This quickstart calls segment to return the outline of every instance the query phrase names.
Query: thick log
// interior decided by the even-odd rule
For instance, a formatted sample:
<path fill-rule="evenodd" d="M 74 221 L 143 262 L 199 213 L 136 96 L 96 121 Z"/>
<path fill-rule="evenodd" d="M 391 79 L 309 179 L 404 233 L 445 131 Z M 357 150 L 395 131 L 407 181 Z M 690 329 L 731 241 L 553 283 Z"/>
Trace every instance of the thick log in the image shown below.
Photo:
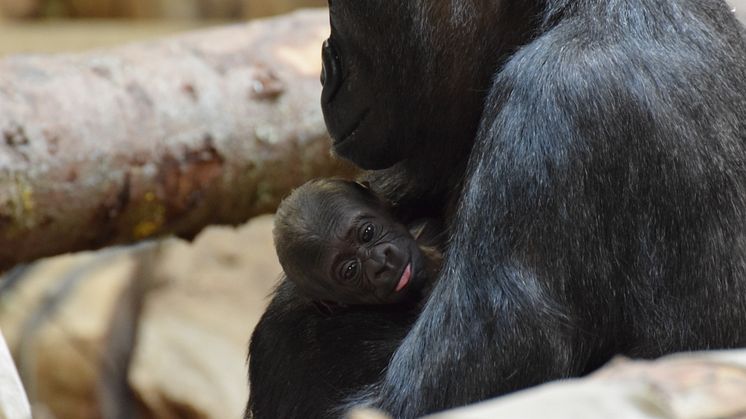
<path fill-rule="evenodd" d="M 256 215 L 273 211 L 280 199 L 293 187 L 310 178 L 351 173 L 351 168 L 330 157 L 329 143 L 319 105 L 320 44 L 329 31 L 326 11 L 305 11 L 279 18 L 197 32 L 156 42 L 72 55 L 15 56 L 0 60 L 0 271 L 18 263 L 66 252 L 97 248 L 171 234 L 190 238 L 208 224 L 238 224 Z"/>
<path fill-rule="evenodd" d="M 746 351 L 742 350 L 672 355 L 653 361 L 617 359 L 588 378 L 569 380 L 551 383 L 503 397 L 425 417 L 429 419 L 473 419 L 490 418 L 513 419 L 659 419 L 746 418 Z M 350 415 L 350 419 L 384 419 L 386 415 L 361 411 Z"/>

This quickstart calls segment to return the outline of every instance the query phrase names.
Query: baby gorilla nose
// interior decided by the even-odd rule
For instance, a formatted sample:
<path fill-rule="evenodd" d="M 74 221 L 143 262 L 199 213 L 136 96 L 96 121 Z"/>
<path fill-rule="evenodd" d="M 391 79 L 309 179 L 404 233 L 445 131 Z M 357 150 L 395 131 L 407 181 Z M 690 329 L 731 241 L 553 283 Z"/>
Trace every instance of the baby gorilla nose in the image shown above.
<path fill-rule="evenodd" d="M 366 275 L 376 285 L 384 285 L 389 283 L 394 275 L 400 270 L 403 259 L 398 250 L 393 244 L 387 243 L 378 245 L 371 249 L 365 265 Z"/>

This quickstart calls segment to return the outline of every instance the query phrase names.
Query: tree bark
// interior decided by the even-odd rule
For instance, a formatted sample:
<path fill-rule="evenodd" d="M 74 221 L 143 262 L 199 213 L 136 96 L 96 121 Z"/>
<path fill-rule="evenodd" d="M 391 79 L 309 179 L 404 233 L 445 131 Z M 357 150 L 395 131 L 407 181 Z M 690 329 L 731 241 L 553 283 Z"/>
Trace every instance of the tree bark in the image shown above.
<path fill-rule="evenodd" d="M 74 55 L 16 56 L 0 60 L 0 271 L 19 263 L 51 255 L 130 242 L 170 234 L 190 238 L 208 224 L 238 224 L 256 215 L 273 211 L 281 198 L 295 186 L 312 177 L 352 174 L 352 168 L 332 158 L 319 104 L 320 44 L 329 31 L 326 11 L 305 11 L 279 18 L 197 32 L 160 41 Z"/>

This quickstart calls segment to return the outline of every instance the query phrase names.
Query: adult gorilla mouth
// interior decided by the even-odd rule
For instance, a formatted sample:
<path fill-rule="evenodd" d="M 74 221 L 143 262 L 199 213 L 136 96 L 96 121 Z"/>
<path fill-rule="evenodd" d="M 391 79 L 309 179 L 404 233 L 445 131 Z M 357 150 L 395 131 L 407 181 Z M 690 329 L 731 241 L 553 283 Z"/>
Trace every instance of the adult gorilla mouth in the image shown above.
<path fill-rule="evenodd" d="M 336 100 L 345 81 L 345 73 L 342 67 L 342 61 L 337 46 L 331 37 L 324 42 L 322 48 L 322 68 L 321 77 L 322 90 L 321 101 L 326 123 L 336 148 L 354 136 L 360 126 L 370 112 L 370 107 L 366 108 L 361 112 L 356 111 L 364 107 L 358 100 L 354 100 L 350 103 L 340 104 Z"/>
<path fill-rule="evenodd" d="M 330 132 L 334 140 L 333 144 L 335 147 L 339 147 L 348 140 L 354 137 L 361 125 L 370 113 L 370 108 L 366 108 L 360 115 L 360 116 L 354 119 L 352 124 L 349 128 L 342 130 L 343 134 L 341 135 L 334 135 L 330 126 Z"/>
<path fill-rule="evenodd" d="M 335 155 L 350 161 L 362 169 L 375 170 L 388 168 L 404 158 L 402 154 L 391 138 L 391 124 L 385 122 L 390 120 L 395 110 L 382 108 L 380 104 L 382 95 L 386 93 L 370 82 L 370 75 L 362 74 L 360 69 L 351 64 L 349 58 L 344 60 L 344 52 L 332 36 L 323 43 L 321 81 L 323 86 L 321 94 L 321 107 L 327 129 L 332 141 L 331 145 Z"/>

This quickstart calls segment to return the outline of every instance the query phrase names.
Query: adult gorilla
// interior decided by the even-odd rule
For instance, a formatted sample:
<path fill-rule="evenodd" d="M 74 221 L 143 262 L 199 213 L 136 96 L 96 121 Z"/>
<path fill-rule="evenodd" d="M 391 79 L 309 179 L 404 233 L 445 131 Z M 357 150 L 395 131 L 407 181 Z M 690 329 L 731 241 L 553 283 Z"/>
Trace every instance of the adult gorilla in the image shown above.
<path fill-rule="evenodd" d="M 451 225 L 451 238 L 441 277 L 417 321 L 400 344 L 380 381 L 355 399 L 406 418 L 491 397 L 553 379 L 581 375 L 619 353 L 635 357 L 654 357 L 674 351 L 745 346 L 746 340 L 746 49 L 742 29 L 722 0 L 334 0 L 330 2 L 332 33 L 324 48 L 323 107 L 336 152 L 372 172 L 373 185 L 412 217 L 443 210 Z M 265 362 L 294 362 L 293 367 L 312 371 L 336 368 L 337 373 L 315 376 L 341 386 L 339 371 L 353 372 L 375 355 L 387 359 L 386 345 L 359 352 L 358 364 L 338 364 L 298 343 L 306 336 L 330 332 L 327 323 L 311 317 L 292 317 L 293 309 L 275 306 L 268 313 L 295 320 L 291 327 L 267 315 L 256 333 L 252 353 Z M 252 374 L 256 400 L 312 385 L 314 380 L 297 374 L 262 388 L 261 373 Z M 337 340 L 365 340 L 367 331 L 337 336 Z M 354 384 L 378 381 L 374 368 Z M 336 399 L 355 393 L 350 389 L 327 393 Z M 288 402 L 313 407 L 301 394 Z M 308 417 L 323 416 L 326 401 Z M 283 302 L 300 300 L 286 289 Z"/>

